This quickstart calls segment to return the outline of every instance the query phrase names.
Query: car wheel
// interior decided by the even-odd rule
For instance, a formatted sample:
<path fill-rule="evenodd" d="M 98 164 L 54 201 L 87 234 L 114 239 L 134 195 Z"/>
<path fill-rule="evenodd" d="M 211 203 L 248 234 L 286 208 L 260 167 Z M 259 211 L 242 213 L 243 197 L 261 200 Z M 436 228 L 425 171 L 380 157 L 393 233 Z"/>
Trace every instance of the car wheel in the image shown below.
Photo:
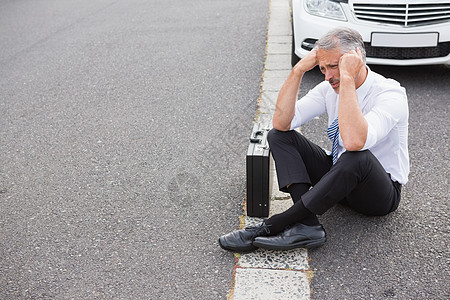
<path fill-rule="evenodd" d="M 298 63 L 300 59 L 295 53 L 295 46 L 294 29 L 292 25 L 292 44 L 291 61 L 291 66 L 293 67 Z"/>

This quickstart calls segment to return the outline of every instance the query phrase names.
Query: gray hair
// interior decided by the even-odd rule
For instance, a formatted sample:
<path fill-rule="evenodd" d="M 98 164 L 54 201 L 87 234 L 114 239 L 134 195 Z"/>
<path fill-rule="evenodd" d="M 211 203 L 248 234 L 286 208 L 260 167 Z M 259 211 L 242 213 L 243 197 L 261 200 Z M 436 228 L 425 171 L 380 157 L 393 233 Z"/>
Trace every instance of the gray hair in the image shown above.
<path fill-rule="evenodd" d="M 345 27 L 339 27 L 330 31 L 319 39 L 316 43 L 315 48 L 318 48 L 326 50 L 340 49 L 342 54 L 347 53 L 358 48 L 359 48 L 362 54 L 364 63 L 366 60 L 366 52 L 364 47 L 364 43 L 361 35 L 355 30 Z"/>

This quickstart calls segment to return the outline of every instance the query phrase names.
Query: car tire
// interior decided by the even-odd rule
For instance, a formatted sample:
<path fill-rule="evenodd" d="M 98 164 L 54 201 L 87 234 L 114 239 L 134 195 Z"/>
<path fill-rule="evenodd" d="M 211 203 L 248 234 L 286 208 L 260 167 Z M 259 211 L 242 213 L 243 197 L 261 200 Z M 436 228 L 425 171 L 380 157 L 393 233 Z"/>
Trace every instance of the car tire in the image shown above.
<path fill-rule="evenodd" d="M 293 67 L 298 63 L 300 59 L 295 53 L 295 46 L 294 29 L 292 25 L 292 42 L 291 59 L 291 66 Z"/>

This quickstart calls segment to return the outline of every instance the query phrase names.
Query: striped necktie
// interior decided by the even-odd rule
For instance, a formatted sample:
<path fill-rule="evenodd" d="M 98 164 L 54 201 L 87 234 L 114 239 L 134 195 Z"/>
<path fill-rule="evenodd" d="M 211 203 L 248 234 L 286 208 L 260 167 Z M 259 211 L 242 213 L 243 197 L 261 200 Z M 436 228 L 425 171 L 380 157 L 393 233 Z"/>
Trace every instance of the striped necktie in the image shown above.
<path fill-rule="evenodd" d="M 333 158 L 333 166 L 336 162 L 338 157 L 338 149 L 339 139 L 339 129 L 338 118 L 336 118 L 327 130 L 327 134 L 330 139 L 332 142 L 332 149 L 331 154 Z"/>

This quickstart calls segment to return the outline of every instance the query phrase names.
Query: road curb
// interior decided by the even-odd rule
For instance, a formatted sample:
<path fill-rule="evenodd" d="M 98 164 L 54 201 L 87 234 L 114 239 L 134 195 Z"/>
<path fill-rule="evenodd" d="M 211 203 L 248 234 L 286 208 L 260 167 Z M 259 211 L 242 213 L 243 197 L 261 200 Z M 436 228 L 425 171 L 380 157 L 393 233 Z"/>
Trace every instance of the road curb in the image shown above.
<path fill-rule="evenodd" d="M 252 253 L 240 255 L 236 253 L 236 263 L 233 274 L 232 287 L 228 295 L 228 299 L 240 300 L 245 299 L 281 299 L 285 300 L 290 299 L 305 300 L 310 299 L 310 281 L 313 275 L 309 266 L 306 249 L 299 249 L 287 251 L 270 251 L 259 249 Z M 290 7 L 289 0 L 269 0 L 269 16 L 266 45 L 266 52 L 260 92 L 258 99 L 258 108 L 254 122 L 271 124 L 277 97 L 279 90 L 291 71 L 290 61 L 291 57 L 291 45 L 292 37 Z M 273 195 L 272 193 L 270 216 L 284 211 L 292 205 L 289 195 L 278 191 L 277 181 L 274 177 Z M 262 219 L 246 217 L 244 206 L 244 215 L 241 220 L 241 226 L 247 226 L 261 222 Z M 274 170 L 271 175 L 276 177 Z"/>

